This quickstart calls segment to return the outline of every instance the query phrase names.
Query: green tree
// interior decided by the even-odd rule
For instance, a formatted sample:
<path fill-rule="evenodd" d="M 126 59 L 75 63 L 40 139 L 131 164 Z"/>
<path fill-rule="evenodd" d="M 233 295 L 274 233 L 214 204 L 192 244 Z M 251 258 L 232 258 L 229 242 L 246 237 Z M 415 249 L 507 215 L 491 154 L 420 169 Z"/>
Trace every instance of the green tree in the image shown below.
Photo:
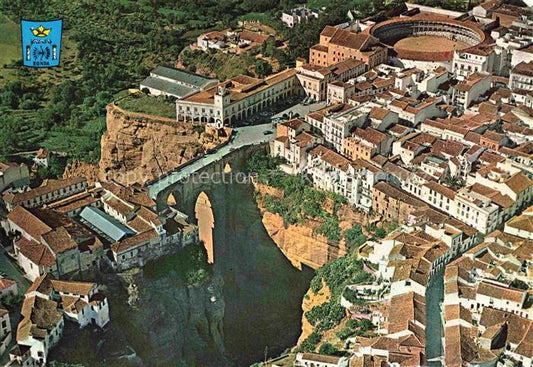
<path fill-rule="evenodd" d="M 272 67 L 268 61 L 262 60 L 257 60 L 254 64 L 254 68 L 255 72 L 259 77 L 263 78 L 271 74 L 272 72 Z"/>
<path fill-rule="evenodd" d="M 338 351 L 332 344 L 328 343 L 325 343 L 320 346 L 319 351 L 320 354 L 330 355 L 334 355 L 338 353 Z"/>

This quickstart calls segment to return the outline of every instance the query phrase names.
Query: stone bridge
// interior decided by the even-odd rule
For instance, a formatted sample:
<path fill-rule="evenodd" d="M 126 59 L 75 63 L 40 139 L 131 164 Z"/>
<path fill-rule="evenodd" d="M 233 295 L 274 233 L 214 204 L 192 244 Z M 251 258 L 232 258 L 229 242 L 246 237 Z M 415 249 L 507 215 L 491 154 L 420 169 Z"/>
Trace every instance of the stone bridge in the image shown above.
<path fill-rule="evenodd" d="M 274 127 L 271 123 L 263 124 L 239 128 L 235 128 L 233 135 L 229 142 L 212 153 L 208 153 L 192 161 L 184 166 L 157 179 L 147 184 L 150 196 L 159 203 L 161 202 L 160 197 L 167 197 L 172 188 L 181 182 L 188 181 L 190 177 L 204 171 L 209 173 L 218 172 L 223 172 L 226 163 L 229 162 L 228 156 L 233 155 L 233 152 L 249 146 L 255 146 L 267 143 L 270 139 L 274 137 L 273 133 Z"/>
<path fill-rule="evenodd" d="M 266 144 L 262 144 L 246 146 L 225 155 L 220 159 L 203 166 L 189 175 L 169 185 L 158 192 L 156 199 L 158 211 L 162 213 L 169 205 L 187 215 L 190 221 L 198 225 L 199 237 L 206 248 L 209 263 L 213 263 L 215 258 L 215 251 L 213 237 L 213 230 L 216 224 L 216 219 L 211 208 L 225 204 L 224 190 L 220 190 L 220 186 L 225 184 L 248 182 L 249 178 L 243 169 L 249 156 L 254 152 L 265 148 Z"/>
<path fill-rule="evenodd" d="M 247 158 L 254 152 L 265 148 L 265 144 L 259 144 L 244 147 L 225 155 L 218 160 L 210 162 L 200 167 L 186 175 L 182 174 L 179 179 L 168 183 L 167 187 L 159 187 L 155 199 L 157 203 L 158 212 L 162 212 L 169 206 L 173 206 L 193 219 L 195 212 L 195 207 L 198 196 L 204 191 L 210 198 L 210 193 L 214 190 L 215 186 L 228 183 L 249 179 L 244 170 Z"/>

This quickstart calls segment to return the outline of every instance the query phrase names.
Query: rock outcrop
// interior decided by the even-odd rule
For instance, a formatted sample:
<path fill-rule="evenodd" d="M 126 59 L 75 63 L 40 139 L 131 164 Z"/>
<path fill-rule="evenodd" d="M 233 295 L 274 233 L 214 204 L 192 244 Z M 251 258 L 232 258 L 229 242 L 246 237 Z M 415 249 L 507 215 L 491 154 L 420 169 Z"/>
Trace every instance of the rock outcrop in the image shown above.
<path fill-rule="evenodd" d="M 300 268 L 304 264 L 314 269 L 318 268 L 327 263 L 344 256 L 347 252 L 347 248 L 344 240 L 337 242 L 328 240 L 325 236 L 316 233 L 316 228 L 321 224 L 317 221 L 311 219 L 299 224 L 285 226 L 283 219 L 279 214 L 269 212 L 262 206 L 261 195 L 283 196 L 282 190 L 258 183 L 254 183 L 255 189 L 258 194 L 258 198 L 257 203 L 261 211 L 263 224 L 270 236 L 283 253 L 292 263 L 295 267 Z M 354 211 L 350 205 L 343 205 L 337 213 L 341 219 L 339 226 L 343 231 L 350 228 L 356 223 L 366 224 L 367 218 L 363 215 Z"/>
<path fill-rule="evenodd" d="M 144 183 L 172 170 L 226 141 L 230 134 L 229 130 L 220 131 L 209 128 L 196 128 L 191 123 L 179 122 L 171 119 L 126 111 L 111 103 L 107 108 L 107 130 L 101 138 L 101 158 L 99 164 L 99 179 L 104 180 L 114 180 L 126 185 Z"/>
<path fill-rule="evenodd" d="M 323 304 L 329 302 L 331 295 L 329 287 L 323 282 L 321 289 L 316 293 L 310 288 L 304 297 L 302 303 L 302 331 L 298 341 L 299 346 L 304 340 L 308 338 L 310 334 L 314 331 L 314 326 L 306 319 L 305 313 L 311 310 L 315 307 Z"/>
<path fill-rule="evenodd" d="M 267 232 L 283 253 L 292 263 L 295 267 L 300 268 L 302 264 L 315 269 L 346 254 L 347 250 L 343 243 L 337 243 L 328 240 L 325 236 L 315 233 L 315 229 L 319 226 L 319 223 L 314 221 L 307 221 L 301 224 L 284 226 L 283 218 L 278 214 L 269 212 L 262 208 L 261 210 L 263 217 L 262 221 Z"/>
<path fill-rule="evenodd" d="M 77 160 L 73 160 L 72 162 L 68 163 L 65 169 L 63 174 L 63 178 L 78 177 L 83 177 L 87 179 L 89 185 L 93 185 L 97 181 L 99 180 L 99 170 L 98 165 L 92 164 Z"/>

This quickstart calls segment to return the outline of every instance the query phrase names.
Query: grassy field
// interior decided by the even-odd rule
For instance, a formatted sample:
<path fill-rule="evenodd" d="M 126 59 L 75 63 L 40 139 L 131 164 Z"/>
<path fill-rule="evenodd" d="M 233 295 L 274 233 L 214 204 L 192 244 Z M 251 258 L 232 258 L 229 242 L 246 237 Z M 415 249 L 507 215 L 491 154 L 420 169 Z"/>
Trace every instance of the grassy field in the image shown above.
<path fill-rule="evenodd" d="M 61 64 L 59 67 L 47 69 L 34 69 L 24 68 L 25 75 L 20 74 L 18 67 L 12 68 L 6 68 L 4 65 L 21 60 L 21 42 L 20 29 L 19 25 L 15 23 L 4 15 L 0 13 L 0 87 L 7 82 L 18 80 L 24 82 L 30 79 L 32 84 L 37 84 L 46 86 L 58 84 L 67 79 L 76 79 L 81 72 L 81 68 L 77 64 L 76 45 L 72 42 L 67 34 L 63 34 L 61 53 Z"/>
<path fill-rule="evenodd" d="M 163 97 L 150 96 L 143 93 L 134 93 L 136 94 L 131 94 L 123 98 L 116 102 L 117 105 L 122 108 L 129 111 L 164 117 L 175 119 L 176 117 L 176 108 L 174 103 Z"/>
<path fill-rule="evenodd" d="M 18 25 L 11 21 L 6 17 L 0 13 L 0 50 L 1 48 L 0 57 L 0 66 L 1 66 L 14 60 L 21 58 L 21 50 L 20 46 L 21 42 L 20 29 Z"/>

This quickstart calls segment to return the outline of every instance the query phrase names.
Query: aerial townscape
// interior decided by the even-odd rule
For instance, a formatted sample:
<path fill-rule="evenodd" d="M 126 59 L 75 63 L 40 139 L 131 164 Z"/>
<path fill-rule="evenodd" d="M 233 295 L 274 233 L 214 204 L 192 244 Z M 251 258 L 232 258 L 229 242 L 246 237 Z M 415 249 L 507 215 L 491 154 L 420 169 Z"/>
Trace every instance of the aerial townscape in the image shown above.
<path fill-rule="evenodd" d="M 59 0 L 39 5 L 29 2 L 0 0 L 0 159 L 0 366 L 11 367 L 166 367 L 533 367 L 533 8 L 519 0 L 370 0 L 194 0 L 187 2 L 140 0 L 105 2 Z M 30 57 L 50 58 L 44 53 L 21 52 L 21 19 L 62 19 L 61 64 L 54 68 L 24 66 Z M 56 30 L 43 26 L 30 30 L 43 39 Z"/>

